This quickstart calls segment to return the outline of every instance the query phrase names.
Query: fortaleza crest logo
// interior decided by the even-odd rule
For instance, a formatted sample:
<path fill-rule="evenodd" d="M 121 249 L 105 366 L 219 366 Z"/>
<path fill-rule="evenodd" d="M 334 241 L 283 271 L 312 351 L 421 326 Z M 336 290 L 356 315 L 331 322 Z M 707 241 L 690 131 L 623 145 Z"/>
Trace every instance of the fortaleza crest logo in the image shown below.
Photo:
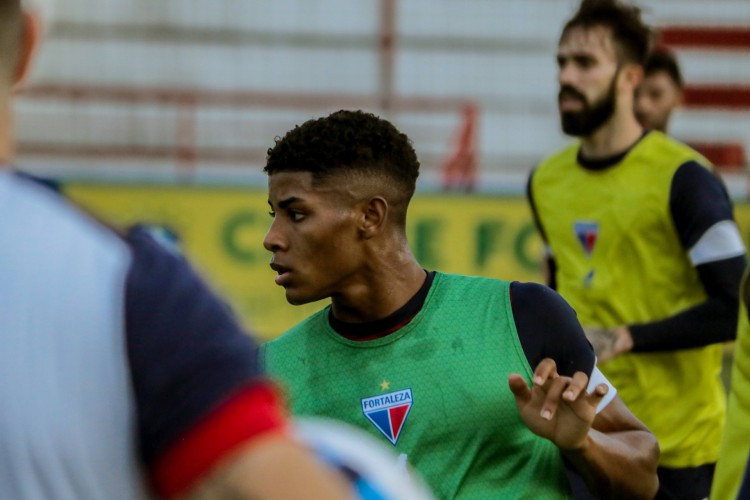
<path fill-rule="evenodd" d="M 578 240 L 586 254 L 590 257 L 592 254 L 599 235 L 599 226 L 598 222 L 584 221 L 576 221 L 574 224 L 574 230 Z"/>
<path fill-rule="evenodd" d="M 396 444 L 409 412 L 413 403 L 412 392 L 411 388 L 393 392 L 361 399 L 362 411 L 365 417 L 394 445 Z"/>

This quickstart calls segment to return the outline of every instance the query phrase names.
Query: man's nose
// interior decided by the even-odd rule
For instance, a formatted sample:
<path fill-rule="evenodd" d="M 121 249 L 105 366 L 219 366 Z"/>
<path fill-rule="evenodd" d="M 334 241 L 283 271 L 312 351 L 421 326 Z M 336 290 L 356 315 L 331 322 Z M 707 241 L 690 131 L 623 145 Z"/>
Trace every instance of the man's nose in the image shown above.
<path fill-rule="evenodd" d="M 263 240 L 263 245 L 266 250 L 273 252 L 283 249 L 282 239 L 280 233 L 280 231 L 277 226 L 278 226 L 275 219 L 265 236 Z"/>
<path fill-rule="evenodd" d="M 558 69 L 558 82 L 562 85 L 570 85 L 574 82 L 575 76 L 575 70 L 572 64 L 565 63 L 561 63 Z"/>

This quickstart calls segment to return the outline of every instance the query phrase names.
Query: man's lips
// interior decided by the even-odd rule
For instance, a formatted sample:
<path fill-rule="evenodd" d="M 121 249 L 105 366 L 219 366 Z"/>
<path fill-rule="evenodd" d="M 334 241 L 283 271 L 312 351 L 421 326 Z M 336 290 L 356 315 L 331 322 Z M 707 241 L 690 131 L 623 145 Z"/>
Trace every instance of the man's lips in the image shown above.
<path fill-rule="evenodd" d="M 565 111 L 570 110 L 578 110 L 582 108 L 584 104 L 583 100 L 575 96 L 565 95 L 560 97 L 558 101 L 560 109 Z"/>
<path fill-rule="evenodd" d="M 277 272 L 277 276 L 275 278 L 275 283 L 278 285 L 283 286 L 285 282 L 287 282 L 291 273 L 291 269 L 273 262 L 269 265 L 273 270 Z"/>
<path fill-rule="evenodd" d="M 558 98 L 558 104 L 560 109 L 564 111 L 571 110 L 579 110 L 584 106 L 585 102 L 584 98 L 575 91 L 571 89 L 564 89 L 560 91 Z"/>

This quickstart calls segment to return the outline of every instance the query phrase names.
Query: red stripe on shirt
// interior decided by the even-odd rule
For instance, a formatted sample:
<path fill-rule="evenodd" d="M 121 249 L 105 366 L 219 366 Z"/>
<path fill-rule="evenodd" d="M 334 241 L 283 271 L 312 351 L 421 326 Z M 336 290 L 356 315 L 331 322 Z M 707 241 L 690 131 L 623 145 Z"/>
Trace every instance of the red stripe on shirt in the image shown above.
<path fill-rule="evenodd" d="M 157 461 L 151 472 L 157 493 L 168 497 L 187 492 L 198 480 L 207 475 L 219 461 L 241 445 L 267 432 L 285 429 L 285 412 L 279 396 L 270 383 L 251 385 L 233 396 L 200 420 L 171 446 Z"/>

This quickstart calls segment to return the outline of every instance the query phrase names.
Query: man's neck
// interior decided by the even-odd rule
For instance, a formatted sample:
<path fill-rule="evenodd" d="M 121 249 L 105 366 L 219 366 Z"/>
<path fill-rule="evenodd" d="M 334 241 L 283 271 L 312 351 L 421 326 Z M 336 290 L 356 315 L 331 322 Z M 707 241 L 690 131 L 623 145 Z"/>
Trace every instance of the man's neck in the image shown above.
<path fill-rule="evenodd" d="M 610 157 L 619 154 L 631 147 L 643 135 L 643 129 L 634 116 L 630 113 L 620 117 L 615 115 L 606 123 L 592 134 L 581 138 L 581 155 L 588 159 L 595 160 Z"/>
<path fill-rule="evenodd" d="M 426 280 L 426 273 L 413 256 L 408 250 L 402 255 L 391 255 L 390 259 L 378 259 L 376 256 L 370 272 L 364 274 L 360 282 L 353 286 L 345 293 L 332 297 L 332 306 L 333 316 L 341 321 L 353 323 L 373 321 L 388 317 L 407 303 L 419 290 Z"/>

